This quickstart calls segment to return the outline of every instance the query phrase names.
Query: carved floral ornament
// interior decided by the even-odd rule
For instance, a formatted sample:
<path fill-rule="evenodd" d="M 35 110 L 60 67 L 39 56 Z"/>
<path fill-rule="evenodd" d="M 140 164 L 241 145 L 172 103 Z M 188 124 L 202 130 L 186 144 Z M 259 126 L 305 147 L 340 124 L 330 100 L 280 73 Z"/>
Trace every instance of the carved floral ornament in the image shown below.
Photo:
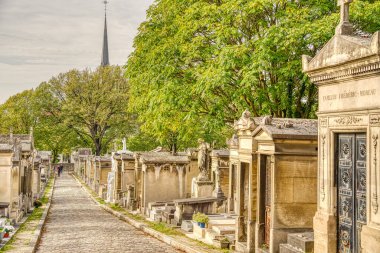
<path fill-rule="evenodd" d="M 328 124 L 328 119 L 324 117 L 322 118 L 320 118 L 319 122 L 320 120 L 320 126 L 327 126 Z"/>
<path fill-rule="evenodd" d="M 374 163 L 374 183 L 375 189 L 374 189 L 372 205 L 374 214 L 377 214 L 378 210 L 378 197 L 377 193 L 378 189 L 378 181 L 377 176 L 378 178 L 377 171 L 377 152 L 378 140 L 378 136 L 377 134 L 373 134 L 372 136 L 374 157 L 373 161 Z"/>
<path fill-rule="evenodd" d="M 373 126 L 380 126 L 380 115 L 370 115 L 369 122 L 370 120 L 370 125 Z"/>
<path fill-rule="evenodd" d="M 362 117 L 350 116 L 342 116 L 344 117 L 339 117 L 335 119 L 334 120 L 335 123 L 339 125 L 354 125 L 363 121 L 363 119 Z"/>
<path fill-rule="evenodd" d="M 321 174 L 322 178 L 321 187 L 321 193 L 322 201 L 326 200 L 325 199 L 326 194 L 325 191 L 325 186 L 324 179 L 325 181 L 324 174 L 325 174 L 324 170 L 325 164 L 324 166 L 325 160 L 325 151 L 326 135 L 324 134 L 321 136 L 322 140 L 322 155 Z"/>

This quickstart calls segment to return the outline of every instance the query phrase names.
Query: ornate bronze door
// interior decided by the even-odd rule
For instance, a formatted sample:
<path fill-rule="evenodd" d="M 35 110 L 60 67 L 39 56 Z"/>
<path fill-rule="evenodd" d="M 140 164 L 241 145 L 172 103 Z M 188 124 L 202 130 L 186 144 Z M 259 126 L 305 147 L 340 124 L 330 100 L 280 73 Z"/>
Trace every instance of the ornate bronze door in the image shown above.
<path fill-rule="evenodd" d="M 338 159 L 337 182 L 338 192 L 338 249 L 339 253 L 360 253 L 360 232 L 363 225 L 366 224 L 366 134 L 340 134 L 338 137 L 338 147 L 337 151 Z"/>

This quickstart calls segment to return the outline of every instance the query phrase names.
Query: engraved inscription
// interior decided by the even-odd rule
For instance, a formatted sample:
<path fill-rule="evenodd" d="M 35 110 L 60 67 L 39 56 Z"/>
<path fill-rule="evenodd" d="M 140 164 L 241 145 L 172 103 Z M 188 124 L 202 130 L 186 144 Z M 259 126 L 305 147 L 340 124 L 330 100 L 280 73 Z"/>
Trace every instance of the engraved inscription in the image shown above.
<path fill-rule="evenodd" d="M 338 100 L 353 98 L 371 96 L 375 96 L 376 94 L 376 89 L 366 89 L 368 90 L 352 91 L 347 91 L 337 94 L 332 94 L 323 96 L 323 101 L 327 101 Z"/>

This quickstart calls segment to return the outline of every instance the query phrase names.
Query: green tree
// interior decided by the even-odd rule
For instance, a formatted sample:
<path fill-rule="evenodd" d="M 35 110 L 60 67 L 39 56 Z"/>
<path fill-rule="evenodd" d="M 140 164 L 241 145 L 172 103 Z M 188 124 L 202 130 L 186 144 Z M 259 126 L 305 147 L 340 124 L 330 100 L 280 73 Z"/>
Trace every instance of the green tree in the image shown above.
<path fill-rule="evenodd" d="M 21 134 L 29 133 L 31 127 L 35 127 L 37 123 L 37 119 L 36 112 L 33 107 L 34 90 L 27 90 L 20 93 L 10 97 L 4 104 L 0 105 L 0 128 L 2 133 L 6 133 L 12 130 L 14 133 Z"/>
<path fill-rule="evenodd" d="M 217 139 L 221 145 L 224 141 L 220 133 L 228 133 L 228 126 L 247 108 L 256 116 L 270 114 L 276 117 L 291 117 L 314 118 L 317 107 L 317 89 L 301 71 L 301 54 L 314 55 L 333 36 L 339 13 L 335 0 L 300 0 L 296 1 L 280 0 L 219 0 L 215 1 L 195 0 L 183 1 L 159 0 L 148 9 L 147 19 L 140 27 L 134 42 L 135 49 L 128 60 L 125 70 L 131 88 L 130 109 L 139 115 L 139 121 L 143 131 L 152 132 L 156 138 L 162 142 L 170 140 L 170 146 L 194 143 L 199 136 L 207 140 Z M 353 21 L 358 28 L 369 31 L 379 30 L 379 3 L 375 1 L 359 0 L 353 4 Z M 371 12 L 371 18 L 364 15 L 364 10 Z"/>
<path fill-rule="evenodd" d="M 42 110 L 45 114 L 53 116 L 55 121 L 63 126 L 63 131 L 68 130 L 73 131 L 80 140 L 86 146 L 92 147 L 97 156 L 106 151 L 115 139 L 134 132 L 136 127 L 131 123 L 134 118 L 127 113 L 128 91 L 128 85 L 120 67 L 116 66 L 110 66 L 108 67 L 100 67 L 95 71 L 85 70 L 83 71 L 73 70 L 53 78 L 48 82 L 45 91 L 51 94 L 52 100 L 44 105 Z"/>
<path fill-rule="evenodd" d="M 36 90 L 27 90 L 8 99 L 0 108 L 0 128 L 2 132 L 8 132 L 10 128 L 16 133 L 28 133 L 33 126 L 36 147 L 40 150 L 52 150 L 55 160 L 60 153 L 69 154 L 77 147 L 90 147 L 94 149 L 96 155 L 107 152 L 115 140 L 136 134 L 135 117 L 126 111 L 128 102 L 128 86 L 120 67 L 112 66 L 99 68 L 94 71 L 86 70 L 82 71 L 74 70 L 59 75 L 46 82 L 40 84 Z"/>

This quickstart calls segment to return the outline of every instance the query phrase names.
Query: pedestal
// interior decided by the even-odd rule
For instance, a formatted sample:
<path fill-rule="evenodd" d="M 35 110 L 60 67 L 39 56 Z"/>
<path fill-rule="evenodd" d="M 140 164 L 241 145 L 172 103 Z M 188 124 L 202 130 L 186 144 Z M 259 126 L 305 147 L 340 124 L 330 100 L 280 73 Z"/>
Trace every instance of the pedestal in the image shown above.
<path fill-rule="evenodd" d="M 336 228 L 337 224 L 336 217 L 334 216 L 319 212 L 317 212 L 315 216 L 313 221 L 314 225 L 314 253 L 335 253 L 337 248 L 337 230 Z"/>
<path fill-rule="evenodd" d="M 192 194 L 195 198 L 204 197 L 212 197 L 213 195 L 213 182 L 211 181 L 200 181 L 196 180 L 195 183 L 194 188 L 193 186 L 194 191 Z"/>

